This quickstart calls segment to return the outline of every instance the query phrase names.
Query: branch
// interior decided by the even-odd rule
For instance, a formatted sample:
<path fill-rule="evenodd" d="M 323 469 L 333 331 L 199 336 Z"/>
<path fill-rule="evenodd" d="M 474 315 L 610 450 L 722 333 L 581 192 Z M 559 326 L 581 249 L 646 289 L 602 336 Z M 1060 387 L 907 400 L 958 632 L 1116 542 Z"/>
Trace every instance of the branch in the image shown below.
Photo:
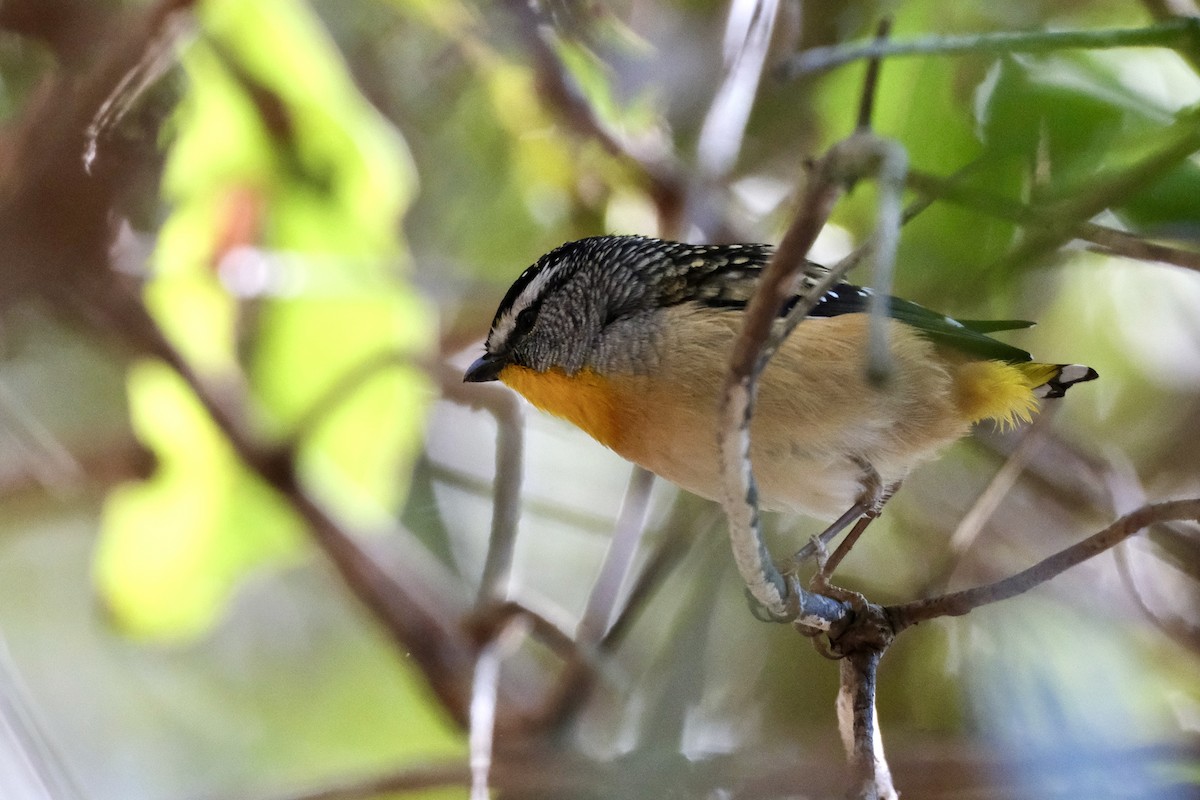
<path fill-rule="evenodd" d="M 920 622 L 944 616 L 961 616 L 979 607 L 1017 596 L 1055 577 L 1065 571 L 1109 549 L 1150 525 L 1161 522 L 1184 520 L 1200 521 L 1200 499 L 1189 499 L 1147 505 L 1121 517 L 1105 529 L 1017 574 L 993 583 L 928 599 L 887 607 L 887 612 L 897 633 Z"/>
<path fill-rule="evenodd" d="M 821 274 L 803 273 L 807 253 L 847 184 L 875 169 L 881 174 L 881 211 L 871 253 L 876 257 L 876 272 L 887 282 L 894 253 L 900 214 L 896 189 L 902 180 L 906 160 L 895 144 L 860 131 L 835 145 L 816 165 L 799 212 L 763 273 L 755 292 L 747 306 L 743 330 L 734 344 L 729 373 L 722 391 L 718 415 L 718 440 L 724 497 L 721 502 L 728 516 L 735 560 L 749 591 L 773 617 L 791 620 L 803 618 L 810 626 L 826 630 L 846 613 L 843 604 L 805 592 L 793 581 L 791 587 L 773 563 L 761 537 L 756 486 L 749 460 L 750 426 L 757 379 L 778 346 L 855 262 L 849 258 Z M 877 339 L 873 341 L 873 375 L 886 375 L 886 368 Z M 783 303 L 799 294 L 799 300 L 795 302 L 782 325 L 775 326 Z"/>
<path fill-rule="evenodd" d="M 743 330 L 735 341 L 730 367 L 721 393 L 717 431 L 724 496 L 721 501 L 728 517 L 735 560 L 742 577 L 753 597 L 774 616 L 789 617 L 789 588 L 766 549 L 761 537 L 757 491 L 749 459 L 750 439 L 749 428 L 758 376 L 771 354 L 767 348 L 768 339 L 783 303 L 792 295 L 796 279 L 805 266 L 807 254 L 845 188 L 839 160 L 848 139 L 833 148 L 816 166 L 799 212 L 769 262 L 746 309 Z M 831 606 L 818 611 L 813 626 L 826 628 L 845 613 L 845 609 Z M 813 295 L 813 302 L 838 280 L 834 273 L 827 286 L 804 286 L 804 295 Z M 797 586 L 793 600 L 802 610 L 807 593 Z"/>
<path fill-rule="evenodd" d="M 507 600 L 511 570 L 521 512 L 521 491 L 524 457 L 524 413 L 518 397 L 510 389 L 480 384 L 463 384 L 460 370 L 443 365 L 437 370 L 443 396 L 452 401 L 491 414 L 497 425 L 493 506 L 487 552 L 476 601 L 476 609 Z"/>
<path fill-rule="evenodd" d="M 1190 8 L 1185 8 L 1184 3 L 1177 0 L 1143 0 L 1142 3 L 1150 14 L 1158 21 L 1167 21 L 1192 18 L 1196 11 L 1196 6 L 1189 0 L 1184 0 Z M 1195 71 L 1200 72 L 1200 39 L 1194 38 L 1176 48 L 1182 57 L 1188 60 Z"/>
<path fill-rule="evenodd" d="M 651 492 L 655 477 L 653 473 L 639 466 L 634 466 L 602 566 L 589 594 L 586 606 L 578 625 L 576 639 L 587 646 L 593 646 L 602 640 L 609 629 L 621 588 L 627 580 L 639 545 L 643 537 Z"/>
<path fill-rule="evenodd" d="M 852 774 L 853 786 L 851 792 L 853 797 L 874 800 L 896 800 L 899 796 L 893 784 L 891 774 L 884 754 L 876 707 L 877 669 L 883 650 L 861 651 L 840 661 L 840 685 L 837 703 L 839 725 Z"/>
<path fill-rule="evenodd" d="M 1120 47 L 1166 47 L 1185 48 L 1194 46 L 1200 37 L 1200 18 L 1176 18 L 1142 28 L 1063 31 L 997 32 L 971 35 L 937 36 L 905 40 L 855 42 L 806 50 L 787 60 L 780 68 L 781 77 L 788 79 L 823 72 L 859 60 L 931 55 L 944 56 L 1050 52 L 1066 49 L 1104 49 Z"/>
<path fill-rule="evenodd" d="M 607 152 L 634 170 L 659 209 L 660 215 L 669 220 L 675 220 L 682 210 L 687 186 L 686 174 L 667 152 L 654 153 L 641 151 L 609 129 L 596 114 L 567 68 L 543 34 L 544 24 L 533 4 L 525 0 L 506 0 L 506 6 L 519 23 L 518 31 L 528 51 L 532 54 L 538 89 L 548 104 L 568 127 L 583 138 L 595 141 Z"/>
<path fill-rule="evenodd" d="M 936 198 L 1024 226 L 1051 228 L 1061 226 L 1061 220 L 1052 219 L 1048 212 L 984 190 L 917 170 L 909 170 L 906 182 L 909 188 L 929 198 Z M 1074 237 L 1097 245 L 1100 251 L 1111 255 L 1134 259 L 1160 262 L 1200 272 L 1200 252 L 1173 247 L 1149 241 L 1136 235 L 1092 222 L 1083 222 L 1076 225 L 1070 232 Z"/>
<path fill-rule="evenodd" d="M 1173 125 L 1160 131 L 1159 139 L 1149 153 L 1130 166 L 1110 170 L 1085 184 L 1063 192 L 1064 200 L 1043 205 L 1046 219 L 1056 221 L 1030 237 L 1001 260 L 1000 267 L 1009 264 L 1020 265 L 1030 262 L 1069 239 L 1076 227 L 1107 208 L 1117 205 L 1143 187 L 1159 178 L 1200 149 L 1200 107 L 1194 107 L 1178 115 Z"/>
<path fill-rule="evenodd" d="M 280 450 L 259 441 L 245 428 L 240 419 L 223 406 L 189 365 L 160 332 L 139 301 L 131 301 L 125 316 L 142 315 L 142 328 L 158 334 L 150 351 L 170 365 L 186 382 L 247 467 L 275 491 L 304 520 L 316 544 L 324 551 L 350 590 L 401 647 L 420 666 L 435 693 L 455 720 L 465 725 L 475 649 L 457 623 L 462 605 L 429 580 L 424 572 L 417 569 L 415 552 L 389 566 L 390 572 L 383 569 L 299 482 L 293 449 Z M 145 347 L 145 338 L 135 343 Z"/>

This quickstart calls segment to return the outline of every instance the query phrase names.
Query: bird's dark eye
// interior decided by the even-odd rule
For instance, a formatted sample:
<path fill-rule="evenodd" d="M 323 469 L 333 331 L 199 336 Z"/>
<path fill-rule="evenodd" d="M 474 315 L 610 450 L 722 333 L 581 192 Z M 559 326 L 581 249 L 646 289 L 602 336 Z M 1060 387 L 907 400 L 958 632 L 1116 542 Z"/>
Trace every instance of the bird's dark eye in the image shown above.
<path fill-rule="evenodd" d="M 533 306 L 523 309 L 517 316 L 514 325 L 514 336 L 522 336 L 528 333 L 533 327 L 536 317 L 536 310 Z"/>

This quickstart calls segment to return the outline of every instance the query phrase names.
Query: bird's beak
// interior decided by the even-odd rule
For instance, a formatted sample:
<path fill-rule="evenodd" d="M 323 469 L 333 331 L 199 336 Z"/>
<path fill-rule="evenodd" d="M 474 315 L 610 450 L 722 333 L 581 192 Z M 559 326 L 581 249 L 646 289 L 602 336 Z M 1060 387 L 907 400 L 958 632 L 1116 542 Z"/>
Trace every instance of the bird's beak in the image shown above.
<path fill-rule="evenodd" d="M 486 354 L 471 364 L 466 371 L 463 378 L 464 382 L 488 382 L 497 380 L 500 373 L 506 365 L 504 359 L 492 354 Z"/>

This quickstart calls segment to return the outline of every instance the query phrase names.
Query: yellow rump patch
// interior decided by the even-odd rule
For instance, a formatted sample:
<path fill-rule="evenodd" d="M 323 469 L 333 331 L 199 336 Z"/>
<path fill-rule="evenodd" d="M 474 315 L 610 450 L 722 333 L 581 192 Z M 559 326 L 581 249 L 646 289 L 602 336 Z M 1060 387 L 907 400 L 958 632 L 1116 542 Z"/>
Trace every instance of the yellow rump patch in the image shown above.
<path fill-rule="evenodd" d="M 1044 384 L 1056 375 L 1060 368 L 1055 365 L 1035 363 L 1012 364 L 998 361 L 975 361 L 962 364 L 956 373 L 958 407 L 971 422 L 993 419 L 1003 428 L 1013 427 L 1020 423 L 1029 422 L 1039 403 L 1032 390 Z"/>

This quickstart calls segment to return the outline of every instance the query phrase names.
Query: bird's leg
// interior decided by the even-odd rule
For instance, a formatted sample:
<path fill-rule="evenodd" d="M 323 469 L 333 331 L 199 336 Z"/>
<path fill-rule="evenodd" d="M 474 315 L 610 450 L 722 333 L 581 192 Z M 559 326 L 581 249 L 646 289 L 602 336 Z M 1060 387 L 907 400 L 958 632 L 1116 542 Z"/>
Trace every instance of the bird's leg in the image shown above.
<path fill-rule="evenodd" d="M 866 511 L 858 520 L 854 527 L 846 536 L 832 555 L 826 559 L 825 566 L 820 569 L 830 576 L 840 563 L 850 551 L 866 529 L 881 513 L 884 505 L 899 489 L 901 482 L 897 481 L 887 487 L 880 493 L 874 506 Z"/>
<path fill-rule="evenodd" d="M 858 522 L 848 539 L 855 541 L 869 523 L 879 515 L 884 504 L 899 487 L 899 482 L 887 487 L 883 486 L 880 476 L 870 463 L 860 457 L 854 457 L 853 461 L 861 469 L 860 493 L 855 503 L 816 537 L 794 554 L 783 566 L 786 573 L 793 573 L 816 554 L 815 540 L 819 539 L 822 544 L 826 545 L 836 536 L 852 524 Z M 845 556 L 840 547 L 834 555 L 834 567 Z"/>

